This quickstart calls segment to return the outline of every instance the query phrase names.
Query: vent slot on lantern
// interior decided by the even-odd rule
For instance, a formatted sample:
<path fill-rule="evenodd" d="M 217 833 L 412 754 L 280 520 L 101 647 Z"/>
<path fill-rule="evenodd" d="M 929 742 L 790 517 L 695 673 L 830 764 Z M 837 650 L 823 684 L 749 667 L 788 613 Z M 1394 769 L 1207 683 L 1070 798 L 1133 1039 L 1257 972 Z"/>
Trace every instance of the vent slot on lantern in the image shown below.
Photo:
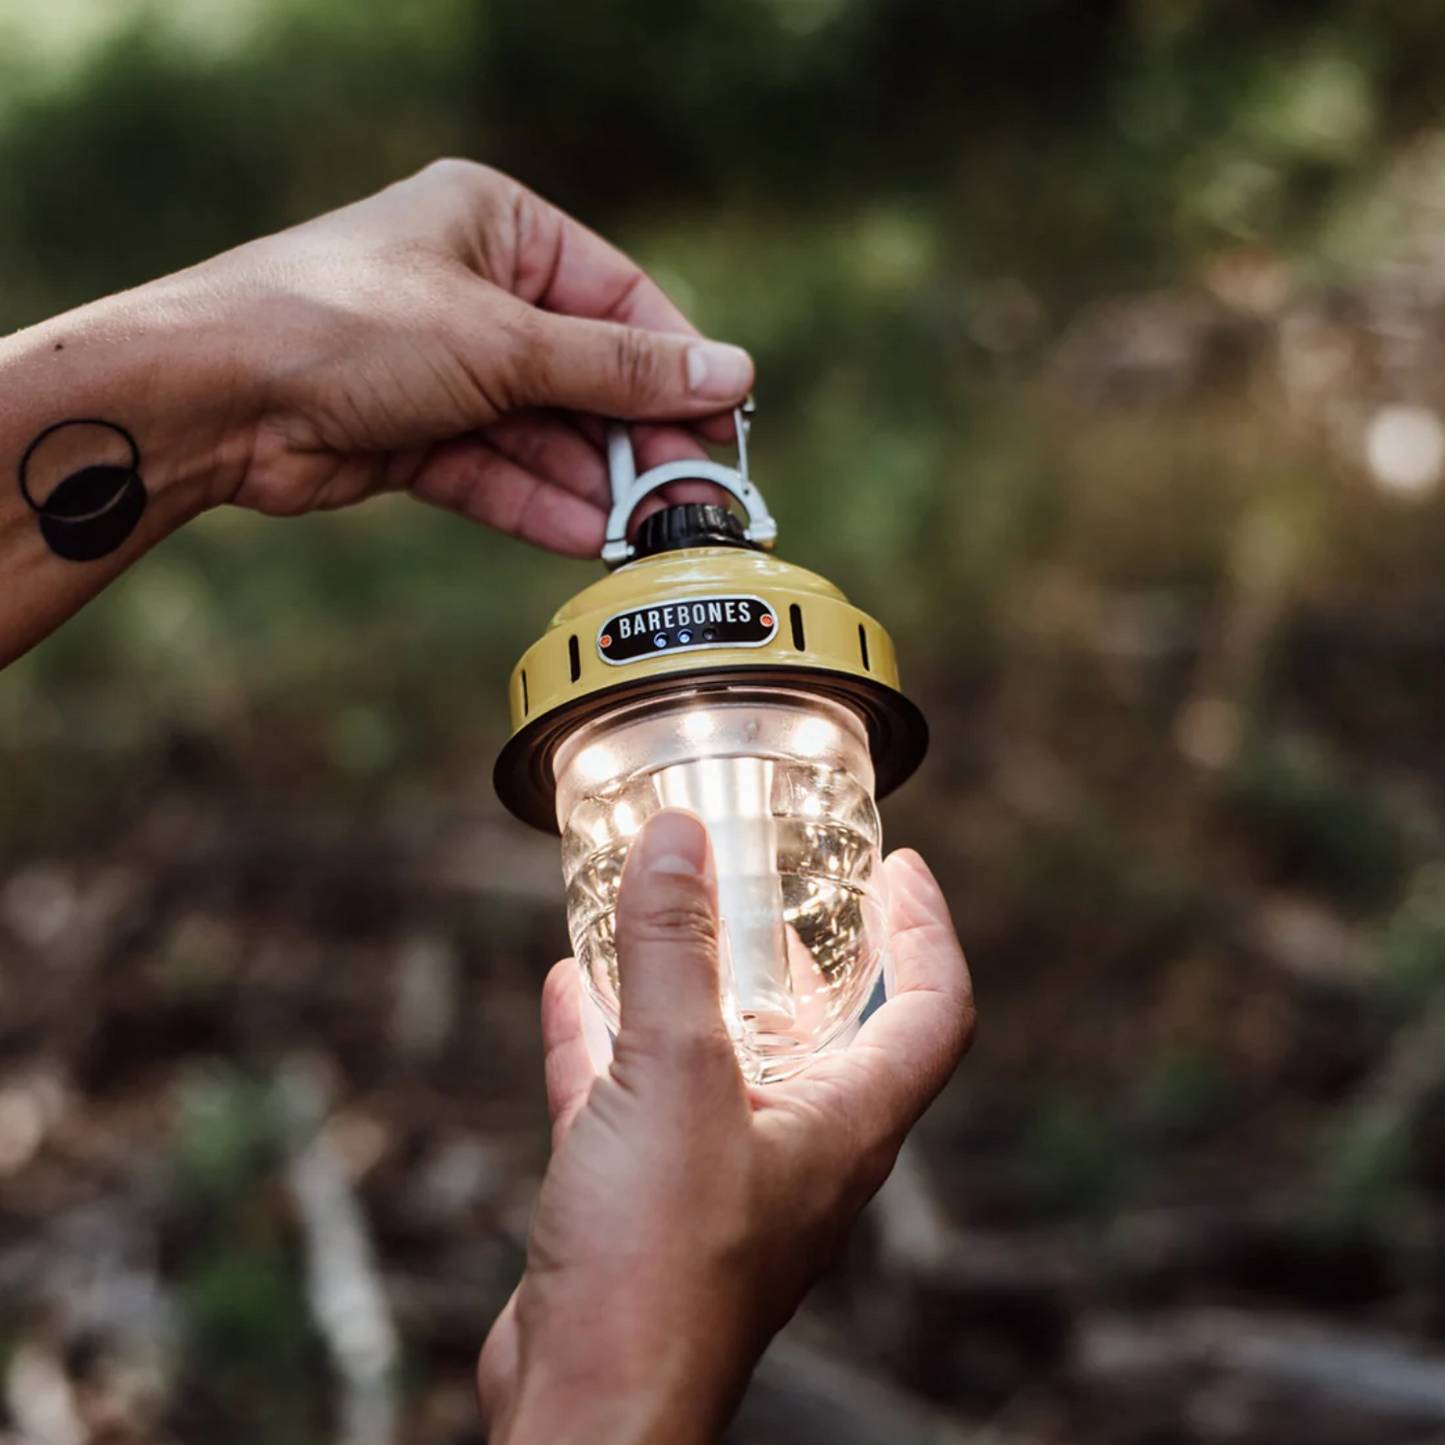
<path fill-rule="evenodd" d="M 801 651 L 806 651 L 806 641 L 802 611 L 799 605 L 795 603 L 790 606 L 790 618 L 793 643 L 796 650 Z"/>
<path fill-rule="evenodd" d="M 858 629 L 861 659 L 865 670 L 871 671 L 871 667 L 866 627 L 860 623 Z"/>
<path fill-rule="evenodd" d="M 572 683 L 576 683 L 580 679 L 581 667 L 580 649 L 577 636 L 573 634 L 569 640 L 570 674 Z"/>

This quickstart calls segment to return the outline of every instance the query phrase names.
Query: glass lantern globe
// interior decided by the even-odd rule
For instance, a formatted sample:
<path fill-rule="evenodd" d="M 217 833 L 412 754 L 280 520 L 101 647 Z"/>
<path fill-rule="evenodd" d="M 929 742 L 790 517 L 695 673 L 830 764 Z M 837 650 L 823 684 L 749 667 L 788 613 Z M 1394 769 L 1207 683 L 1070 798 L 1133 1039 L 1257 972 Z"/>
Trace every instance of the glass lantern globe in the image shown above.
<path fill-rule="evenodd" d="M 886 950 L 887 909 L 876 798 L 902 782 L 922 759 L 928 737 L 922 717 L 898 690 L 893 648 L 887 634 L 824 579 L 766 555 L 775 529 L 746 471 L 746 418 L 739 416 L 739 471 L 708 462 L 679 463 L 636 478 L 624 432 L 610 440 L 615 504 L 604 557 L 621 566 L 564 607 L 514 671 L 511 694 L 515 731 L 495 770 L 499 794 L 518 817 L 561 834 L 569 930 L 587 991 L 614 1034 L 621 1018 L 614 920 L 619 884 L 632 840 L 652 814 L 667 807 L 693 811 L 709 829 L 717 876 L 723 1009 L 745 1075 L 761 1083 L 783 1078 L 851 1036 L 877 984 Z M 689 504 L 654 513 L 627 543 L 627 522 L 642 496 L 683 477 L 714 481 L 748 508 L 747 526 L 727 508 Z"/>
<path fill-rule="evenodd" d="M 880 974 L 886 939 L 886 912 L 873 772 L 864 722 L 846 706 L 783 687 L 734 685 L 622 704 L 577 730 L 560 748 L 555 762 L 570 936 L 587 986 L 614 1032 L 620 1018 L 614 915 L 622 870 L 633 836 L 660 807 L 683 807 L 703 819 L 712 840 L 717 878 L 724 1011 L 746 1072 L 761 1081 L 781 1076 L 849 1032 L 864 1008 Z"/>

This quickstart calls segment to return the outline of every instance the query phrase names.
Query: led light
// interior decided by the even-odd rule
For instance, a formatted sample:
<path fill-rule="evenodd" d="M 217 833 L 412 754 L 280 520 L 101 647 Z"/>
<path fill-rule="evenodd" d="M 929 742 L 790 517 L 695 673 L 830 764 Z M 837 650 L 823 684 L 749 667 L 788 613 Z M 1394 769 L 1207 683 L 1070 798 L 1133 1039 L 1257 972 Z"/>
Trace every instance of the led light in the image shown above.
<path fill-rule="evenodd" d="M 681 722 L 681 728 L 685 737 L 692 741 L 702 742 L 712 734 L 713 724 L 711 716 L 706 711 L 694 711 L 688 713 Z"/>
<path fill-rule="evenodd" d="M 801 755 L 816 755 L 825 751 L 831 740 L 829 726 L 821 719 L 807 719 L 799 726 L 795 739 L 795 746 Z"/>
<path fill-rule="evenodd" d="M 576 765 L 583 776 L 596 783 L 604 783 L 615 774 L 615 764 L 613 756 L 606 747 L 596 746 L 585 751 L 577 760 Z"/>

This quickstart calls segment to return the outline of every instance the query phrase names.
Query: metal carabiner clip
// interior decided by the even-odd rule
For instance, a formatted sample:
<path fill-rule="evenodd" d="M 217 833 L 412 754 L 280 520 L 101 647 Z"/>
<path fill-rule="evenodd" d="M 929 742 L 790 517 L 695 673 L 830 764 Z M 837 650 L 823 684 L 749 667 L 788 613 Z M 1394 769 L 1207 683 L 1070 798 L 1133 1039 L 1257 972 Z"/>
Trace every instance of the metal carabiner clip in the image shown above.
<path fill-rule="evenodd" d="M 670 483 L 686 480 L 703 480 L 723 488 L 741 503 L 749 517 L 745 537 L 758 546 L 770 550 L 777 538 L 777 526 L 759 489 L 750 481 L 747 444 L 754 404 L 751 397 L 734 412 L 737 439 L 738 467 L 730 468 L 709 459 L 669 462 L 638 476 L 629 428 L 624 423 L 609 423 L 607 434 L 608 463 L 613 503 L 608 520 L 601 558 L 611 568 L 623 565 L 634 557 L 634 546 L 628 539 L 628 526 L 637 507 L 646 496 Z"/>

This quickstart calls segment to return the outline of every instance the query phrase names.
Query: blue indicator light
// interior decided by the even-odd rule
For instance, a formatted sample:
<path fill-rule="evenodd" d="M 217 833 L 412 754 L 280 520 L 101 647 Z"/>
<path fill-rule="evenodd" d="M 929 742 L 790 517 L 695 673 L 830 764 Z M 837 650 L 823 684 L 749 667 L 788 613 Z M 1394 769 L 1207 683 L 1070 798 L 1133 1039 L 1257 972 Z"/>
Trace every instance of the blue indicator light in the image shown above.
<path fill-rule="evenodd" d="M 667 646 L 668 641 L 668 637 L 666 633 L 658 633 L 654 638 L 654 646 L 660 649 Z"/>

